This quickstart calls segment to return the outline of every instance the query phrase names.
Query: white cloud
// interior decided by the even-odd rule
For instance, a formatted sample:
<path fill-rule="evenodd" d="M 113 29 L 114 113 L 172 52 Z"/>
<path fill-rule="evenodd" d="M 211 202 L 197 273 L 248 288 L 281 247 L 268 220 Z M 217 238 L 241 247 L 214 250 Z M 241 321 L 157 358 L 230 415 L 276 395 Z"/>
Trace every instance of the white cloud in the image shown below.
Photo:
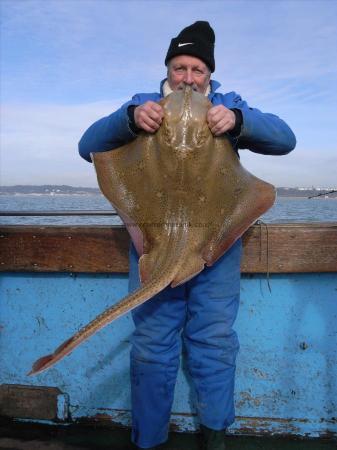
<path fill-rule="evenodd" d="M 102 117 L 109 114 L 119 107 L 126 99 L 120 99 L 113 102 L 101 102 L 89 104 L 73 105 L 42 105 L 34 104 L 4 105 L 1 123 L 2 136 L 1 149 L 1 184 L 42 184 L 46 183 L 59 184 L 95 185 L 95 180 L 92 165 L 81 159 L 77 149 L 79 139 L 90 124 Z"/>
<path fill-rule="evenodd" d="M 260 155 L 247 151 L 240 151 L 241 163 L 251 172 L 255 175 L 277 186 L 291 187 L 312 186 L 320 187 L 329 186 L 333 186 L 337 187 L 336 171 L 337 163 L 337 152 L 333 155 L 330 153 L 318 148 L 309 150 L 302 148 L 294 149 L 290 154 L 282 156 L 272 156 Z"/>
<path fill-rule="evenodd" d="M 164 59 L 170 40 L 186 25 L 196 20 L 209 20 L 216 32 L 216 72 L 214 77 L 222 83 L 221 92 L 236 90 L 253 106 L 279 115 L 293 127 L 298 139 L 298 148 L 289 156 L 278 158 L 266 157 L 247 153 L 247 162 L 252 165 L 253 170 L 274 178 L 277 185 L 322 184 L 327 177 L 331 179 L 334 175 L 337 134 L 335 123 L 337 98 L 337 61 L 335 57 L 337 44 L 337 3 L 330 1 L 287 1 L 277 2 L 259 1 L 163 1 L 49 0 L 35 0 L 13 1 L 2 0 L 2 65 L 1 72 L 2 94 L 6 109 L 1 120 L 2 144 L 2 184 L 43 182 L 79 184 L 94 185 L 95 179 L 91 165 L 80 159 L 77 153 L 77 143 L 84 130 L 95 120 L 112 111 L 135 92 L 148 92 L 158 89 L 159 80 L 165 75 Z"/>

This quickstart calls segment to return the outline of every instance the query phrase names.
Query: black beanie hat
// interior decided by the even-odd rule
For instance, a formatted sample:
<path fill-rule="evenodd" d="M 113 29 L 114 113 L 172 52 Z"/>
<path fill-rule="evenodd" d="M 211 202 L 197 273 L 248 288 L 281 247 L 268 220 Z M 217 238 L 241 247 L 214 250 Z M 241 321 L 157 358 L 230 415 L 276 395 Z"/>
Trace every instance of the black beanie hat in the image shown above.
<path fill-rule="evenodd" d="M 214 51 L 215 35 L 213 30 L 207 21 L 198 21 L 193 24 L 183 29 L 178 35 L 178 36 L 172 39 L 165 59 L 165 65 L 167 65 L 170 59 L 176 56 L 184 54 L 193 56 L 198 58 L 205 62 L 211 71 L 214 72 L 215 68 Z"/>

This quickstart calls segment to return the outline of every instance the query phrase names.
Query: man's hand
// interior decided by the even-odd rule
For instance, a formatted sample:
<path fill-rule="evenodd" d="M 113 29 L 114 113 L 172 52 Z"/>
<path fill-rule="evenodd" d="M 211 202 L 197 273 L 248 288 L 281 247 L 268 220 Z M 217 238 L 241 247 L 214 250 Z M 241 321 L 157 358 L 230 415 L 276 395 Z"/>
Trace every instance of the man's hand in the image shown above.
<path fill-rule="evenodd" d="M 164 114 L 162 107 L 158 103 L 151 101 L 147 101 L 147 102 L 135 108 L 134 112 L 134 116 L 135 122 L 137 127 L 151 133 L 153 133 L 157 131 L 161 125 Z"/>
<path fill-rule="evenodd" d="M 226 132 L 231 130 L 235 127 L 236 119 L 235 113 L 229 109 L 222 105 L 212 107 L 208 110 L 207 117 L 207 122 L 210 129 L 213 135 L 218 136 Z"/>

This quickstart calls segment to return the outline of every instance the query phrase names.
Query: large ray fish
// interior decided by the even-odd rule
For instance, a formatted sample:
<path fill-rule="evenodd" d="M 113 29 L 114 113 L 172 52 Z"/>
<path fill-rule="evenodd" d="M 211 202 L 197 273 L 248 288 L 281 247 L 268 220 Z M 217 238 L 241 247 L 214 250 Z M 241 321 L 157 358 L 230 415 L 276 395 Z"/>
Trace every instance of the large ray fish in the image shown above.
<path fill-rule="evenodd" d="M 262 214 L 271 207 L 275 199 L 275 190 L 273 186 L 255 177 L 242 167 L 237 156 L 226 137 L 214 137 L 207 126 L 206 116 L 211 104 L 205 96 L 186 86 L 183 90 L 174 92 L 160 102 L 164 110 L 164 118 L 160 129 L 154 134 L 143 133 L 132 142 L 112 151 L 92 154 L 100 188 L 122 218 L 140 256 L 139 266 L 142 285 L 138 290 L 124 298 L 101 314 L 66 341 L 51 354 L 41 358 L 34 363 L 30 375 L 46 370 L 107 324 L 149 299 L 169 285 L 176 286 L 190 279 L 203 270 L 205 265 L 211 266 L 245 231 Z"/>

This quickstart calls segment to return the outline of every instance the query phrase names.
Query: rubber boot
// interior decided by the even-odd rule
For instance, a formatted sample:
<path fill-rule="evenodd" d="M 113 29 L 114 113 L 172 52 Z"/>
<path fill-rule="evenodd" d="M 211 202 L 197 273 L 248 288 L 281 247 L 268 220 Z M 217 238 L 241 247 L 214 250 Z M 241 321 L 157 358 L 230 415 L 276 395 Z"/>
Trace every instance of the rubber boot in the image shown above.
<path fill-rule="evenodd" d="M 122 449 L 127 450 L 144 450 L 134 444 L 130 444 L 126 447 Z M 158 448 L 156 447 L 152 447 L 147 449 L 145 450 L 155 450 Z"/>
<path fill-rule="evenodd" d="M 202 436 L 202 450 L 224 450 L 226 449 L 225 444 L 225 430 L 213 430 L 203 425 L 200 425 L 201 432 Z"/>
<path fill-rule="evenodd" d="M 140 447 L 139 447 L 132 443 L 130 443 L 128 447 L 125 448 L 125 450 L 145 450 Z M 165 444 L 160 444 L 159 446 L 152 447 L 150 448 L 145 449 L 147 450 L 163 450 Z"/>
<path fill-rule="evenodd" d="M 134 450 L 163 450 L 163 445 L 159 446 L 157 446 L 145 449 L 135 446 L 131 448 Z"/>

